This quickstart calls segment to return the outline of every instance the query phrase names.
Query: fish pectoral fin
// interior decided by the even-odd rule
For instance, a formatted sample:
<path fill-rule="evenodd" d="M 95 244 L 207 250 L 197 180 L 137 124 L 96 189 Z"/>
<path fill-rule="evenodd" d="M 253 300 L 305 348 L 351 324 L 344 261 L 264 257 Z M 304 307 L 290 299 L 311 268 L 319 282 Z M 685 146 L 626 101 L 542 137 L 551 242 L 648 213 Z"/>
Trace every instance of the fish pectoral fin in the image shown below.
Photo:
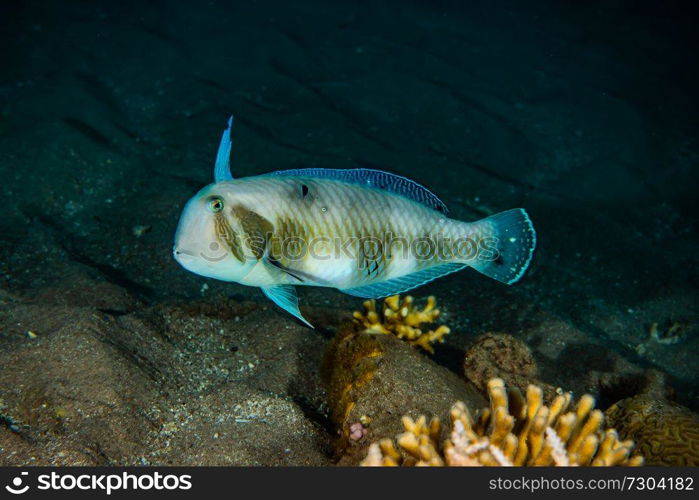
<path fill-rule="evenodd" d="M 301 283 L 308 281 L 303 277 L 289 269 L 285 267 L 277 260 L 267 256 L 267 261 L 269 265 L 273 267 L 277 270 L 289 275 L 297 280 Z"/>
<path fill-rule="evenodd" d="M 313 325 L 304 318 L 299 309 L 298 302 L 298 298 L 294 287 L 290 285 L 275 285 L 277 286 L 263 287 L 261 289 L 265 295 L 277 305 L 297 318 L 310 327 L 314 329 Z"/>
<path fill-rule="evenodd" d="M 233 115 L 229 119 L 227 128 L 224 131 L 219 146 L 215 163 L 214 178 L 215 182 L 218 182 L 233 179 L 231 172 L 230 161 L 230 156 L 232 148 L 231 133 L 231 128 L 233 120 Z"/>
<path fill-rule="evenodd" d="M 323 279 L 302 271 L 285 266 L 275 259 L 268 255 L 267 261 L 270 265 L 283 272 L 291 276 L 301 282 L 307 285 L 324 286 L 332 287 L 334 285 Z"/>

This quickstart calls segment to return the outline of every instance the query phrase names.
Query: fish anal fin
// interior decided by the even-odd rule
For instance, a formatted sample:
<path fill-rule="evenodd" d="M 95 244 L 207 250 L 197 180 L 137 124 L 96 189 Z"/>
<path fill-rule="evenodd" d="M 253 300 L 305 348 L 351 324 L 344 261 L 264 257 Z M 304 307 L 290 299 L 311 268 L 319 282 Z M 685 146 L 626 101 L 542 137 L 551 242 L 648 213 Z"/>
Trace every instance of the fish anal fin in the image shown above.
<path fill-rule="evenodd" d="M 364 298 L 381 298 L 405 292 L 434 280 L 438 278 L 458 271 L 466 267 L 466 264 L 456 263 L 448 263 L 439 265 L 420 271 L 397 278 L 395 278 L 372 284 L 346 289 L 340 289 L 343 293 Z"/>

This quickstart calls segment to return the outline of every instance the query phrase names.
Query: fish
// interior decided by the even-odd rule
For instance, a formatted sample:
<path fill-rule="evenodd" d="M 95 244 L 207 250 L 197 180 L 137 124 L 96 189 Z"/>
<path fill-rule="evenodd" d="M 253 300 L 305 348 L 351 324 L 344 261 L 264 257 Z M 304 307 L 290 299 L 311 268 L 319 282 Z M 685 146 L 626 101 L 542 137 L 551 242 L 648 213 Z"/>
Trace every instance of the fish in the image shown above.
<path fill-rule="evenodd" d="M 311 324 L 300 312 L 295 286 L 331 287 L 350 295 L 365 298 L 381 298 L 405 292 L 468 267 L 502 283 L 513 284 L 522 278 L 529 266 L 536 246 L 536 233 L 528 213 L 523 208 L 511 209 L 471 223 L 449 218 L 447 206 L 433 193 L 413 180 L 385 171 L 365 168 L 353 169 L 309 168 L 283 170 L 235 179 L 231 173 L 232 115 L 221 137 L 214 168 L 214 182 L 201 189 L 184 206 L 175 234 L 173 252 L 174 258 L 184 269 L 202 276 L 259 288 L 274 303 L 312 328 Z"/>

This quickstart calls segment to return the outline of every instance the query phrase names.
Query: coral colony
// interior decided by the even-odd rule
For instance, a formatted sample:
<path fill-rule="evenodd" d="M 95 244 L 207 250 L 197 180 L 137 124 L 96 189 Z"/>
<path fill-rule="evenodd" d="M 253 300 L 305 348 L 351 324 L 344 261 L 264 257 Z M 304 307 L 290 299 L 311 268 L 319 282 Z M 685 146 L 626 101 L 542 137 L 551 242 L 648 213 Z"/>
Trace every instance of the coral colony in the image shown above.
<path fill-rule="evenodd" d="M 570 393 L 561 394 L 548 406 L 543 404 L 543 392 L 538 386 L 530 385 L 524 400 L 518 390 L 509 393 L 512 402 L 508 404 L 508 394 L 501 379 L 493 378 L 488 385 L 491 407 L 481 410 L 475 420 L 464 403 L 456 402 L 451 411 L 451 430 L 449 440 L 440 441 L 441 424 L 438 418 L 433 418 L 428 425 L 425 415 L 416 420 L 403 416 L 404 433 L 397 437 L 398 448 L 390 438 L 371 445 L 362 465 L 369 466 L 498 466 L 529 465 L 582 466 L 643 465 L 643 458 L 639 455 L 632 455 L 633 441 L 620 441 L 616 430 L 603 428 L 604 417 L 601 411 L 594 409 L 594 397 L 584 395 L 575 406 L 571 407 L 572 397 Z"/>

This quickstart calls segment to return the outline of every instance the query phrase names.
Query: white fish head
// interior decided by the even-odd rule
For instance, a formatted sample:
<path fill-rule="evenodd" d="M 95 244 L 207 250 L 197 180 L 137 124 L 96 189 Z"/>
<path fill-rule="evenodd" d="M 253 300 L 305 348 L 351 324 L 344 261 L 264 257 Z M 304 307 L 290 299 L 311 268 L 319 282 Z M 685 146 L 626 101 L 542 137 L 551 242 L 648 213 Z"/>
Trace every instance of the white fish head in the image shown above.
<path fill-rule="evenodd" d="M 256 262 L 243 250 L 241 234 L 237 230 L 239 226 L 228 208 L 232 206 L 232 193 L 228 182 L 219 182 L 205 187 L 189 200 L 183 210 L 175 236 L 173 255 L 176 261 L 187 270 L 203 276 L 226 281 L 240 281 L 248 274 Z"/>

